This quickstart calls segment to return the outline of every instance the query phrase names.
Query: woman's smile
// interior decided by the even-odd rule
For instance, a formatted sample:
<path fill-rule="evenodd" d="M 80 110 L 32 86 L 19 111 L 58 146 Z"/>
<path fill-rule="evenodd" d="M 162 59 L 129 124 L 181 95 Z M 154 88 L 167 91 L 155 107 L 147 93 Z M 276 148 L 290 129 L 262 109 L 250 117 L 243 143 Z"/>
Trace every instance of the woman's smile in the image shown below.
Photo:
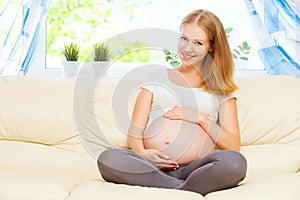
<path fill-rule="evenodd" d="M 182 52 L 181 51 L 182 59 L 189 60 L 190 60 L 196 56 L 194 54 L 190 54 Z"/>

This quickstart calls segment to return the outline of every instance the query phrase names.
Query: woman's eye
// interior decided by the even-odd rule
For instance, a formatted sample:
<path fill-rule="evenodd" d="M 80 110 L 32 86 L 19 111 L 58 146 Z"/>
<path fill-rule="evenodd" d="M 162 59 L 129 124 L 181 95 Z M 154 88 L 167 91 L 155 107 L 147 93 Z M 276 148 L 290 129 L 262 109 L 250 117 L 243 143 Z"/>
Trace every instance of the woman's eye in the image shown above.
<path fill-rule="evenodd" d="M 181 36 L 182 41 L 183 40 L 187 40 L 187 38 L 183 36 Z"/>
<path fill-rule="evenodd" d="M 201 42 L 196 42 L 196 45 L 202 46 L 204 44 Z"/>

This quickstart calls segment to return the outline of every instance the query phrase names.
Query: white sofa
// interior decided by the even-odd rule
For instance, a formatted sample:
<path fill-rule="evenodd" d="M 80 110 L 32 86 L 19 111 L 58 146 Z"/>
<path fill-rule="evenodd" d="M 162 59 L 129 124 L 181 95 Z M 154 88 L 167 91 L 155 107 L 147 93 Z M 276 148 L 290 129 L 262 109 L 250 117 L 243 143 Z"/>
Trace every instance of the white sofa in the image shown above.
<path fill-rule="evenodd" d="M 98 171 L 96 158 L 100 151 L 109 146 L 127 147 L 126 132 L 127 121 L 133 106 L 135 95 L 133 91 L 124 90 L 124 84 L 128 88 L 136 88 L 134 81 L 126 81 L 121 83 L 116 80 L 107 80 L 97 84 L 89 79 L 46 78 L 28 77 L 0 77 L 0 200 L 31 200 L 35 199 L 44 200 L 49 199 L 62 200 L 103 199 L 144 200 L 148 199 L 197 200 L 205 199 L 210 200 L 233 200 L 237 199 L 250 200 L 265 199 L 280 200 L 300 200 L 300 79 L 282 76 L 258 76 L 260 77 L 239 78 L 237 82 L 240 88 L 238 92 L 238 110 L 242 141 L 241 151 L 248 160 L 248 170 L 246 179 L 236 188 L 211 193 L 205 196 L 191 192 L 171 189 L 151 188 L 109 183 L 105 182 Z"/>

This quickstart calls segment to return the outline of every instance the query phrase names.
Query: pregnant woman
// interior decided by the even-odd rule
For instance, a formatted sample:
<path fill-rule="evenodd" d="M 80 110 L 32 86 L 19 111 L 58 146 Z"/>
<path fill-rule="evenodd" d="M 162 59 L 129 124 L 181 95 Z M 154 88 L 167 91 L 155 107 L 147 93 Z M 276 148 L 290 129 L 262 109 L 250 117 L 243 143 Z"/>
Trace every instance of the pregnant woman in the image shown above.
<path fill-rule="evenodd" d="M 136 101 L 128 134 L 128 139 L 131 149 L 114 148 L 103 151 L 98 158 L 98 167 L 104 179 L 110 182 L 152 187 L 169 188 L 193 191 L 204 195 L 211 192 L 234 187 L 245 178 L 247 166 L 245 158 L 240 152 L 240 135 L 237 112 L 236 98 L 233 93 L 237 88 L 233 81 L 233 65 L 232 56 L 223 26 L 219 19 L 212 13 L 206 10 L 196 10 L 187 15 L 183 20 L 180 27 L 181 34 L 178 44 L 178 52 L 182 65 L 174 69 L 168 69 L 164 68 L 155 70 L 151 75 L 148 82 L 142 86 Z"/>

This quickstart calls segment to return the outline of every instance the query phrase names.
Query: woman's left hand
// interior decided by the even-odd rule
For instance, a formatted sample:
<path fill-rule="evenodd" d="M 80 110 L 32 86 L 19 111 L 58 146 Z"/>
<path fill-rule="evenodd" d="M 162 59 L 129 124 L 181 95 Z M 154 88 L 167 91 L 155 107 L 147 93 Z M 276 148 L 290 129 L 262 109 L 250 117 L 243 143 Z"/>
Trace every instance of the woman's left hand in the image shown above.
<path fill-rule="evenodd" d="M 195 109 L 190 107 L 184 106 L 174 106 L 173 108 L 167 111 L 164 115 L 164 117 L 169 119 L 172 120 L 182 120 L 197 124 L 199 124 L 200 120 L 200 113 Z"/>

